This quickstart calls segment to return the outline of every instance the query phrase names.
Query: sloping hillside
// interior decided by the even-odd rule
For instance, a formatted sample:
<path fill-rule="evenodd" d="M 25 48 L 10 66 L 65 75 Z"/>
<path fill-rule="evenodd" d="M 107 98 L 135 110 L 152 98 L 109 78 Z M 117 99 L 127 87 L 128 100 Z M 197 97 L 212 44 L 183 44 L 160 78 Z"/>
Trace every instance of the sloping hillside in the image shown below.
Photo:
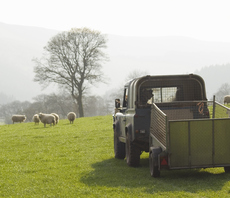
<path fill-rule="evenodd" d="M 145 151 L 141 155 L 141 166 L 136 168 L 129 167 L 124 160 L 114 159 L 112 120 L 112 115 L 108 116 L 102 116 L 86 118 L 79 118 L 75 120 L 74 124 L 69 124 L 68 120 L 60 120 L 59 125 L 44 128 L 43 124 L 26 123 L 7 125 L 0 125 L 0 133 L 1 137 L 0 142 L 1 153 L 0 158 L 1 175 L 0 180 L 0 197 L 79 197 L 83 198 L 108 197 L 114 198 L 121 197 L 130 197 L 134 198 L 147 197 L 153 198 L 158 197 L 228 197 L 230 185 L 229 180 L 229 174 L 225 174 L 222 167 L 218 168 L 179 170 L 165 170 L 161 172 L 161 178 L 153 178 L 150 176 L 148 155 Z"/>
<path fill-rule="evenodd" d="M 132 37 L 112 35 L 108 35 L 108 47 L 106 51 L 111 60 L 103 64 L 103 71 L 108 82 L 108 85 L 99 84 L 91 89 L 89 93 L 97 95 L 104 95 L 106 91 L 111 90 L 122 85 L 126 77 L 134 70 L 145 71 L 152 75 L 165 74 L 171 74 L 194 73 L 195 71 L 206 76 L 210 76 L 209 69 L 205 68 L 205 72 L 200 71 L 204 67 L 208 67 L 211 65 L 221 65 L 230 63 L 230 58 L 229 54 L 230 48 L 230 43 L 213 42 L 209 42 L 183 37 Z M 0 77 L 1 81 L 0 86 L 0 92 L 19 100 L 28 100 L 42 93 L 48 93 L 55 91 L 55 87 L 50 87 L 42 92 L 41 87 L 38 83 L 33 82 L 34 75 L 33 70 L 34 65 L 31 60 L 35 57 L 42 57 L 43 48 L 51 37 L 56 35 L 59 31 L 40 28 L 11 25 L 0 23 Z M 215 82 L 215 86 L 208 80 L 206 85 L 208 93 L 212 95 L 221 84 L 226 83 L 228 77 L 224 77 Z M 220 71 L 219 76 L 224 76 L 228 73 L 224 71 Z"/>
<path fill-rule="evenodd" d="M 31 100 L 31 98 L 41 93 L 41 87 L 37 83 L 33 82 L 34 73 L 33 72 L 33 64 L 32 59 L 35 57 L 41 57 L 43 48 L 51 37 L 55 35 L 58 31 L 39 28 L 29 27 L 10 25 L 0 23 L 0 77 L 1 81 L 0 86 L 0 92 L 1 92 L 9 96 L 13 96 L 15 99 L 22 100 Z"/>

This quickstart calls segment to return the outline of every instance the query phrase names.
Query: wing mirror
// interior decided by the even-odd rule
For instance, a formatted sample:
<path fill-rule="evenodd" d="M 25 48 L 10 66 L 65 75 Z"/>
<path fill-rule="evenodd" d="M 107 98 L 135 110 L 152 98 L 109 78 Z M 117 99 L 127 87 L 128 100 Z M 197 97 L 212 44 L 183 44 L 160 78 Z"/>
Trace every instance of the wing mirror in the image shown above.
<path fill-rule="evenodd" d="M 121 107 L 120 100 L 121 99 L 115 99 L 115 108 L 120 108 Z"/>

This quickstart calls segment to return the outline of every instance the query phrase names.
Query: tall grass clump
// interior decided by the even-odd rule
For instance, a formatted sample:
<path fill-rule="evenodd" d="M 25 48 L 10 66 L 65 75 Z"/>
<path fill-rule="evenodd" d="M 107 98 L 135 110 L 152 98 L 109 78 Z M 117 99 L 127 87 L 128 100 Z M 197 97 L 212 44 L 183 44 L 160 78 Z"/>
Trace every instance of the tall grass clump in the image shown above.
<path fill-rule="evenodd" d="M 25 123 L 0 126 L 0 197 L 88 197 L 123 197 L 226 197 L 230 196 L 230 187 L 229 174 L 225 174 L 223 168 L 206 169 L 196 170 L 161 171 L 161 178 L 154 178 L 150 177 L 148 162 L 148 153 L 142 153 L 141 158 L 141 166 L 137 168 L 132 168 L 127 166 L 125 160 L 114 159 L 113 143 L 112 116 L 99 116 L 97 117 L 79 118 L 75 120 L 74 124 L 69 124 L 69 120 L 62 120 L 54 127 L 39 125 L 32 123 Z"/>

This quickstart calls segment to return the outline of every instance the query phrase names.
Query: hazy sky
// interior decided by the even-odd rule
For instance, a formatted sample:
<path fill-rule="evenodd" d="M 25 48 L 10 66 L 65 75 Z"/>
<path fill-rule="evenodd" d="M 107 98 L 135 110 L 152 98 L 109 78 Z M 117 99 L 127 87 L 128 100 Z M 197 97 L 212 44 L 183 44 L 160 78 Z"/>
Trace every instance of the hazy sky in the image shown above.
<path fill-rule="evenodd" d="M 69 30 L 74 27 L 80 28 L 85 27 L 101 31 L 102 33 L 129 36 L 185 36 L 210 41 L 219 41 L 230 42 L 230 0 L 138 0 L 50 0 L 0 0 L 0 22 L 12 24 L 41 27 L 58 30 Z"/>

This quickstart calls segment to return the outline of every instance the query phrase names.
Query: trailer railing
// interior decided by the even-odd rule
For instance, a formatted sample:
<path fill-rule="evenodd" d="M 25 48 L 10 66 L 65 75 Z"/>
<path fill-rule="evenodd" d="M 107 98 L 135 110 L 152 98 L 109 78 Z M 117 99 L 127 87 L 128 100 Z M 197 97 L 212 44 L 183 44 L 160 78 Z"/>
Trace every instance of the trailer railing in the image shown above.
<path fill-rule="evenodd" d="M 218 102 L 214 101 L 208 101 L 208 106 L 210 114 L 210 118 L 229 118 L 230 116 L 230 108 L 229 108 Z"/>
<path fill-rule="evenodd" d="M 151 135 L 153 135 L 162 145 L 166 147 L 166 141 L 167 123 L 167 118 L 166 114 L 161 111 L 157 106 L 156 104 L 152 104 L 151 115 L 151 120 L 150 131 Z M 155 119 L 152 119 L 153 118 Z"/>
<path fill-rule="evenodd" d="M 227 107 L 219 103 L 214 100 L 215 101 L 187 101 L 171 103 L 167 104 L 168 103 L 162 103 L 158 104 L 154 103 L 151 106 L 151 118 L 150 131 L 151 135 L 165 147 L 167 146 L 167 137 L 168 125 L 168 121 L 172 121 L 201 119 L 207 119 L 211 118 L 215 119 L 222 118 L 229 118 L 230 116 L 230 108 Z"/>

